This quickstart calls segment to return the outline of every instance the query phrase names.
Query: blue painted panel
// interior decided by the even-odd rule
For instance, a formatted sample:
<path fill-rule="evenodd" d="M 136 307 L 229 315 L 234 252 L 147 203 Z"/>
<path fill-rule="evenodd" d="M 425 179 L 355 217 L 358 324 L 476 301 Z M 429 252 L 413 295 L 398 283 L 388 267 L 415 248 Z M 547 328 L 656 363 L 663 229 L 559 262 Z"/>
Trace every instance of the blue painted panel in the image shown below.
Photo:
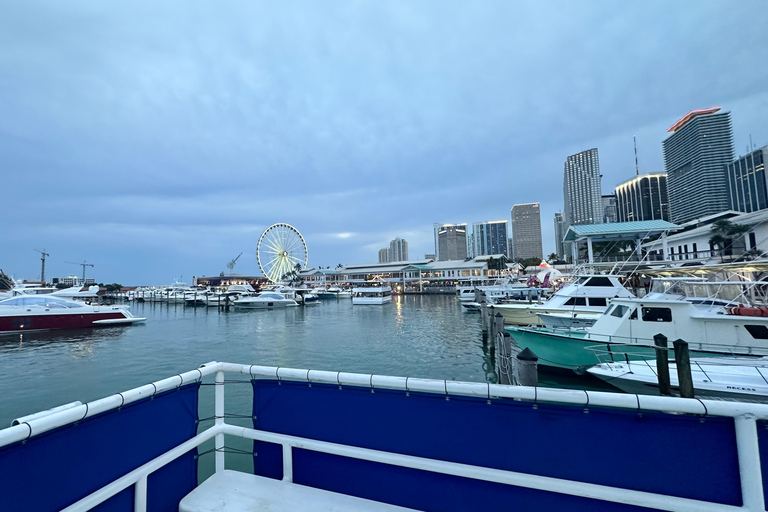
<path fill-rule="evenodd" d="M 57 511 L 73 503 L 194 436 L 197 430 L 198 384 L 191 384 L 124 407 L 119 410 L 110 411 L 0 449 L 0 493 L 3 510 L 33 511 L 38 512 Z M 170 512 L 178 510 L 179 500 L 197 485 L 197 464 L 194 451 L 153 474 L 148 480 L 148 510 L 154 512 Z M 100 512 L 111 511 L 133 511 L 133 486 L 94 509 Z"/>
<path fill-rule="evenodd" d="M 760 420 L 755 423 L 757 423 L 757 429 L 759 448 L 759 453 L 761 464 L 762 477 L 764 497 L 764 501 L 768 506 L 768 421 Z"/>
<path fill-rule="evenodd" d="M 365 389 L 290 382 L 254 381 L 254 428 L 363 447 L 475 465 L 741 506 L 741 498 L 733 419 L 712 417 L 701 420 L 696 417 L 591 407 L 586 414 L 583 407 L 522 402 L 495 399 L 490 406 L 483 399 L 427 394 Z M 323 488 L 353 490 L 352 494 L 381 500 L 382 488 L 387 496 L 398 496 L 398 504 L 428 510 L 466 510 L 466 503 L 480 503 L 489 507 L 484 488 L 495 485 L 468 481 L 457 486 L 455 478 L 318 454 L 301 453 L 295 461 L 296 482 Z M 255 443 L 254 466 L 258 474 L 279 478 L 283 474 L 278 446 Z M 500 500 L 494 505 L 507 506 L 511 499 L 539 499 L 542 493 L 509 487 L 497 491 Z M 584 500 L 544 492 L 561 507 L 580 507 Z M 597 510 L 597 503 L 587 500 L 586 509 Z M 424 507 L 424 496 L 429 496 L 429 507 Z M 404 482 L 413 480 L 413 486 L 404 486 Z"/>

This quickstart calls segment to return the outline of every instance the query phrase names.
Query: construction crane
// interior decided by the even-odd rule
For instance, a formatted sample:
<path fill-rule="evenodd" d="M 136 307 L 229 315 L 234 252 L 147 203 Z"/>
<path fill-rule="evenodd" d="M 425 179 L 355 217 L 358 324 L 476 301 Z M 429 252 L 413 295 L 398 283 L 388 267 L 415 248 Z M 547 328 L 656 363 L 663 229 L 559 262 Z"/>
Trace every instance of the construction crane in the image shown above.
<path fill-rule="evenodd" d="M 44 248 L 42 251 L 35 249 L 33 249 L 37 252 L 41 253 L 42 268 L 41 271 L 41 280 L 43 285 L 47 284 L 46 283 L 45 276 L 45 265 L 46 257 L 50 256 L 50 254 L 46 253 Z"/>
<path fill-rule="evenodd" d="M 237 260 L 241 257 L 243 253 L 241 252 L 238 256 L 233 259 L 226 265 L 229 270 L 229 271 L 231 274 L 235 266 Z"/>
<path fill-rule="evenodd" d="M 81 285 L 85 287 L 86 271 L 86 267 L 94 267 L 94 264 L 91 264 L 87 263 L 84 259 L 84 263 L 72 262 L 67 261 L 66 263 L 78 265 L 82 266 L 83 270 L 82 278 L 82 282 Z"/>

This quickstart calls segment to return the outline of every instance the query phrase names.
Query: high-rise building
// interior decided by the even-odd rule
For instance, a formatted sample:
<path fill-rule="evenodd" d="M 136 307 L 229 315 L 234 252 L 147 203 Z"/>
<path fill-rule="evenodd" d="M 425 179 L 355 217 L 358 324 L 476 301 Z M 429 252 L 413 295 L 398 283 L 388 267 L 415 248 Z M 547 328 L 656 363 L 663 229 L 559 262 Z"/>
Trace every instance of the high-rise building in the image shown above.
<path fill-rule="evenodd" d="M 542 259 L 543 255 L 541 229 L 540 212 L 540 207 L 539 203 L 530 203 L 526 204 L 517 204 L 512 206 L 511 213 L 512 239 L 512 252 L 515 259 L 537 258 Z"/>
<path fill-rule="evenodd" d="M 503 254 L 508 257 L 509 255 L 508 249 L 507 220 L 501 220 L 499 221 L 477 222 L 473 224 L 473 229 L 472 238 L 473 246 L 472 257 L 487 255 Z"/>
<path fill-rule="evenodd" d="M 617 198 L 613 193 L 608 195 L 602 195 L 601 199 L 603 214 L 603 223 L 610 223 L 617 222 Z"/>
<path fill-rule="evenodd" d="M 601 183 L 598 150 L 594 148 L 567 157 L 564 167 L 564 219 L 566 227 L 583 224 L 597 224 L 603 222 L 603 213 Z"/>
<path fill-rule="evenodd" d="M 704 216 L 721 212 L 729 208 L 729 201 L 725 171 L 726 165 L 732 162 L 734 153 L 730 112 L 719 113 L 720 107 L 690 111 L 667 130 L 673 134 L 663 141 L 663 150 L 667 178 L 669 202 L 669 220 L 674 223 L 681 223 Z"/>
<path fill-rule="evenodd" d="M 669 204 L 667 186 L 667 176 L 662 173 L 657 174 L 646 174 L 634 177 L 617 186 L 615 190 L 617 201 L 618 222 L 646 221 L 651 220 L 662 220 L 669 221 Z"/>
<path fill-rule="evenodd" d="M 378 255 L 378 262 L 381 263 L 385 263 L 389 261 L 389 248 L 384 248 L 380 249 Z"/>
<path fill-rule="evenodd" d="M 463 260 L 467 258 L 467 224 L 459 224 L 457 225 L 443 225 L 438 228 L 436 254 L 438 261 L 457 260 Z"/>
<path fill-rule="evenodd" d="M 764 165 L 768 159 L 768 145 L 746 154 L 727 165 L 726 170 L 730 209 L 748 213 L 768 208 L 768 183 Z"/>
<path fill-rule="evenodd" d="M 388 256 L 389 257 L 388 261 L 393 262 L 397 262 L 408 261 L 408 245 L 407 241 L 398 237 L 391 241 L 390 244 Z"/>
<path fill-rule="evenodd" d="M 565 235 L 565 225 L 563 215 L 562 213 L 554 213 L 554 226 L 555 248 L 555 253 L 559 259 L 564 260 L 565 256 L 563 243 L 563 239 Z"/>

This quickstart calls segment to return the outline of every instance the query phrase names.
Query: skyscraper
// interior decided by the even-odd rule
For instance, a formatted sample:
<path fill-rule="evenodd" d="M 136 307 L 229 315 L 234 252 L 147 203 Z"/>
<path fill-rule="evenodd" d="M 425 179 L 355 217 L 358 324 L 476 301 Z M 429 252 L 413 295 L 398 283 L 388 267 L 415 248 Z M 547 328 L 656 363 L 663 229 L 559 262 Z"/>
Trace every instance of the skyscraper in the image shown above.
<path fill-rule="evenodd" d="M 408 245 L 407 241 L 398 237 L 391 241 L 388 254 L 390 262 L 395 262 L 408 261 Z"/>
<path fill-rule="evenodd" d="M 748 213 L 768 208 L 768 181 L 765 170 L 765 165 L 768 160 L 768 146 L 764 146 L 745 155 L 728 164 L 726 170 L 730 209 Z"/>
<path fill-rule="evenodd" d="M 673 134 L 663 141 L 663 150 L 667 178 L 669 202 L 669 220 L 674 223 L 680 223 L 711 214 L 717 213 L 729 209 L 729 202 L 725 166 L 733 161 L 733 139 L 730 112 L 719 113 L 721 106 L 706 109 L 694 110 L 685 115 L 667 130 Z"/>
<path fill-rule="evenodd" d="M 508 257 L 509 256 L 508 249 L 507 220 L 501 220 L 499 221 L 477 222 L 473 224 L 472 243 L 473 241 L 473 257 L 485 255 L 503 254 Z"/>
<path fill-rule="evenodd" d="M 597 224 L 603 222 L 603 215 L 601 185 L 598 150 L 594 148 L 567 157 L 564 167 L 564 217 L 566 228 L 572 225 L 587 224 Z"/>
<path fill-rule="evenodd" d="M 623 222 L 656 220 L 664 220 L 669 221 L 669 204 L 667 188 L 667 175 L 662 174 L 647 174 L 635 177 L 617 186 L 615 190 L 617 201 L 618 222 Z"/>
<path fill-rule="evenodd" d="M 617 199 L 616 195 L 612 194 L 602 195 L 601 198 L 603 214 L 603 223 L 610 223 L 617 222 Z"/>
<path fill-rule="evenodd" d="M 512 252 L 517 259 L 534 258 L 542 259 L 543 255 L 541 231 L 540 211 L 540 207 L 539 203 L 529 203 L 527 204 L 517 204 L 512 207 L 511 212 L 512 240 L 513 245 Z"/>
<path fill-rule="evenodd" d="M 443 225 L 438 228 L 438 244 L 436 249 L 438 261 L 455 260 L 463 260 L 467 258 L 467 224 L 461 224 L 457 225 Z"/>
<path fill-rule="evenodd" d="M 555 252 L 558 258 L 564 261 L 565 257 L 563 242 L 565 234 L 563 213 L 554 213 L 554 226 L 555 248 Z"/>
<path fill-rule="evenodd" d="M 378 262 L 381 263 L 385 263 L 389 261 L 389 254 L 388 256 L 389 249 L 385 247 L 385 248 L 380 249 L 378 255 Z"/>

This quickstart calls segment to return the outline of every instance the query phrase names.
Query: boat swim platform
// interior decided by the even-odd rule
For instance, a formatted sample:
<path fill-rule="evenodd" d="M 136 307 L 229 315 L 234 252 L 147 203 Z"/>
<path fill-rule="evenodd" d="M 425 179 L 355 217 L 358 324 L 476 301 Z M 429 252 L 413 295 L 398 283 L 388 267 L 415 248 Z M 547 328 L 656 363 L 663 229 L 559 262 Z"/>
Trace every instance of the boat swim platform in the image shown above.
<path fill-rule="evenodd" d="M 259 504 L 278 510 L 324 510 L 334 506 L 356 506 L 357 499 L 376 502 L 381 510 L 460 511 L 486 509 L 624 511 L 653 510 L 684 511 L 765 511 L 768 452 L 768 405 L 758 404 L 370 375 L 213 362 L 187 372 L 85 404 L 76 402 L 22 419 L 0 432 L 0 490 L 4 510 L 69 511 L 93 510 L 138 511 L 212 510 L 211 496 L 220 496 L 232 507 Z M 249 385 L 252 410 L 247 419 L 225 409 L 225 387 Z M 253 475 L 226 471 L 225 457 L 244 456 L 253 461 Z M 212 443 L 214 475 L 199 483 L 198 463 Z M 253 446 L 245 455 L 228 454 L 227 439 Z"/>

